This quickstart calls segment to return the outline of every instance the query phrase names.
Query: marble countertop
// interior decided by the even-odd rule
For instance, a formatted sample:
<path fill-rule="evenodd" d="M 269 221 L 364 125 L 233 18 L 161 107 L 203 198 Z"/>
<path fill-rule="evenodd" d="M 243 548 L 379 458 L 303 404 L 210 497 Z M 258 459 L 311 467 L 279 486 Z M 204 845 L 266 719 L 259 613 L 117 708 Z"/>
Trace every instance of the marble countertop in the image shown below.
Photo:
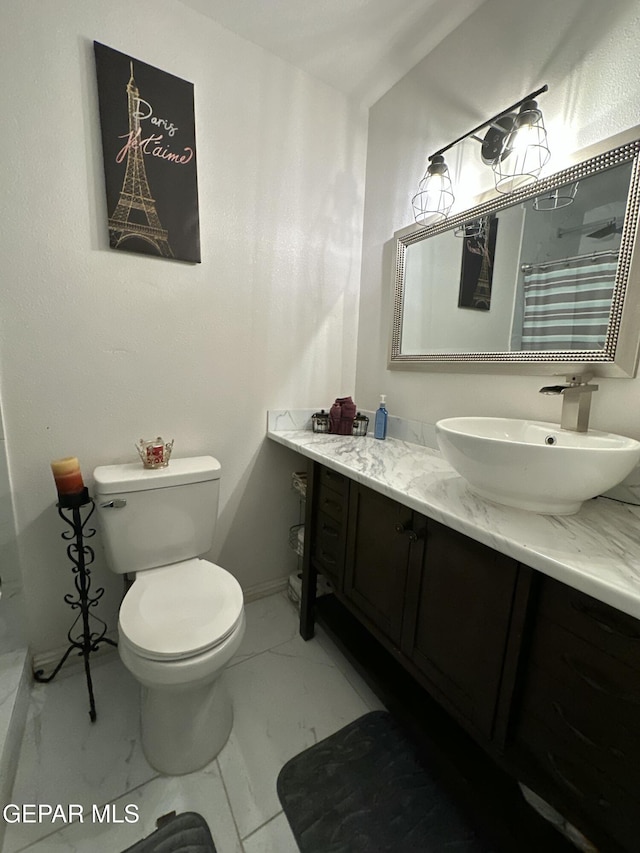
<path fill-rule="evenodd" d="M 308 429 L 282 429 L 271 426 L 266 433 L 269 438 L 309 458 L 322 463 L 379 492 L 413 509 L 635 617 L 640 619 L 640 507 L 599 498 L 585 502 L 580 512 L 572 516 L 547 516 L 501 506 L 474 495 L 459 476 L 435 449 L 390 437 L 381 442 L 369 436 L 356 438 L 314 433 Z"/>

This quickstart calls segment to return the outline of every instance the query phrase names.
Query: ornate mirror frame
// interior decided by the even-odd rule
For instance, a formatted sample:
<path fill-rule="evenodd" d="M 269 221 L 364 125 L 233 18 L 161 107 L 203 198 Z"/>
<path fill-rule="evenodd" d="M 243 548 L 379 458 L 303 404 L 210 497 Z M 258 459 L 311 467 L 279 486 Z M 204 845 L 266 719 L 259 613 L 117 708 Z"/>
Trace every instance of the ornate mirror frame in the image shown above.
<path fill-rule="evenodd" d="M 640 203 L 640 146 L 639 129 L 635 128 L 586 150 L 576 157 L 592 155 L 563 170 L 511 194 L 491 198 L 436 225 L 420 228 L 414 225 L 403 229 L 394 235 L 393 306 L 389 367 L 393 369 L 415 369 L 464 372 L 551 374 L 567 374 L 577 372 L 589 372 L 599 376 L 630 377 L 635 375 L 640 344 L 640 250 L 637 250 Z M 531 199 L 625 162 L 633 163 L 605 345 L 599 350 L 516 351 L 510 352 L 465 352 L 414 354 L 402 352 L 402 325 L 404 304 L 405 253 L 409 246 L 478 218 Z M 605 147 L 617 141 L 615 147 Z"/>

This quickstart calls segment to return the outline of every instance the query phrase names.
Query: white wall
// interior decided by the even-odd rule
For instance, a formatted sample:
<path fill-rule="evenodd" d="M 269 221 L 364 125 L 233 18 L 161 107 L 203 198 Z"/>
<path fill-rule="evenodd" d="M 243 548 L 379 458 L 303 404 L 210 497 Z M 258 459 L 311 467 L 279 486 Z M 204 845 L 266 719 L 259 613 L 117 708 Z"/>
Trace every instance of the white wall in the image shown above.
<path fill-rule="evenodd" d="M 361 407 L 373 408 L 380 393 L 386 393 L 390 413 L 430 423 L 447 416 L 468 414 L 529 417 L 557 421 L 560 415 L 560 399 L 538 394 L 542 377 L 494 376 L 413 371 L 389 371 L 386 366 L 390 328 L 393 233 L 411 223 L 411 198 L 425 169 L 428 155 L 546 82 L 550 91 L 540 97 L 552 149 L 551 171 L 565 167 L 568 154 L 640 123 L 640 76 L 637 56 L 640 49 L 640 7 L 636 0 L 614 0 L 604 6 L 601 0 L 489 0 L 373 106 L 370 112 L 363 244 L 356 396 Z M 603 379 L 593 400 L 591 425 L 640 438 L 640 380 Z M 457 188 L 454 212 L 468 208 L 474 195 L 492 187 L 492 172 L 480 162 L 478 143 L 470 139 L 446 155 Z"/>
<path fill-rule="evenodd" d="M 249 589 L 285 576 L 296 563 L 286 544 L 288 525 L 297 521 L 297 505 L 287 479 L 296 457 L 264 439 L 267 408 L 313 407 L 354 391 L 356 336 L 366 123 L 340 94 L 173 0 L 55 0 L 6 0 L 2 3 L 0 177 L 2 189 L 2 286 L 0 290 L 0 356 L 1 388 L 20 553 L 32 647 L 38 653 L 65 645 L 72 613 L 61 599 L 72 587 L 49 461 L 64 455 L 78 455 L 88 486 L 95 465 L 137 460 L 134 443 L 141 437 L 175 438 L 175 456 L 214 454 L 224 465 L 217 541 L 211 554 Z M 195 84 L 202 264 L 194 265 L 109 250 L 92 43 L 95 39 Z M 98 538 L 93 584 L 108 589 L 96 613 L 113 622 L 122 586 L 106 569 Z"/>

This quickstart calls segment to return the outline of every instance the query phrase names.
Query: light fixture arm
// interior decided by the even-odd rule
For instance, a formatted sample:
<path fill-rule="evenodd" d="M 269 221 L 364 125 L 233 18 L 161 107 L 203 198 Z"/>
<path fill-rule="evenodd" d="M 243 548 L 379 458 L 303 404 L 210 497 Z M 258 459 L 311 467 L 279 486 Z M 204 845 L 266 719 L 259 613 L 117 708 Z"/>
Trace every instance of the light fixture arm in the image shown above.
<path fill-rule="evenodd" d="M 481 160 L 487 165 L 491 165 L 495 178 L 495 187 L 498 192 L 508 193 L 538 178 L 550 155 L 543 119 L 535 98 L 549 89 L 545 84 L 429 156 L 427 169 L 412 200 L 415 221 L 418 225 L 426 227 L 447 218 L 455 200 L 451 179 L 443 155 L 460 142 L 470 137 L 481 143 Z M 484 140 L 477 136 L 477 132 L 488 127 Z"/>
<path fill-rule="evenodd" d="M 432 154 L 428 157 L 428 161 L 432 161 L 434 157 L 439 156 L 461 142 L 470 137 L 482 142 L 484 140 L 474 135 L 479 131 L 488 126 L 494 126 L 497 120 L 509 114 L 521 106 L 528 100 L 534 100 L 539 95 L 549 90 L 546 84 L 544 86 L 527 95 L 509 107 L 501 111 L 492 117 Z M 496 129 L 503 130 L 498 124 Z"/>

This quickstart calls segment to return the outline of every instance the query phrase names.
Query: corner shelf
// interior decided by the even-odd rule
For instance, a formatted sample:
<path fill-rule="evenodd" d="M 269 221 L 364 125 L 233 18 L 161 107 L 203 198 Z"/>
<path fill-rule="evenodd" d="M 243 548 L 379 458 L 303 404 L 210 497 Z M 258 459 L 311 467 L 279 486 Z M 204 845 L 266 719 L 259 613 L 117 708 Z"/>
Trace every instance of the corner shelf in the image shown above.
<path fill-rule="evenodd" d="M 307 476 L 306 472 L 294 472 L 292 475 L 292 480 L 291 484 L 293 489 L 298 492 L 302 500 L 306 500 L 307 488 Z"/>

